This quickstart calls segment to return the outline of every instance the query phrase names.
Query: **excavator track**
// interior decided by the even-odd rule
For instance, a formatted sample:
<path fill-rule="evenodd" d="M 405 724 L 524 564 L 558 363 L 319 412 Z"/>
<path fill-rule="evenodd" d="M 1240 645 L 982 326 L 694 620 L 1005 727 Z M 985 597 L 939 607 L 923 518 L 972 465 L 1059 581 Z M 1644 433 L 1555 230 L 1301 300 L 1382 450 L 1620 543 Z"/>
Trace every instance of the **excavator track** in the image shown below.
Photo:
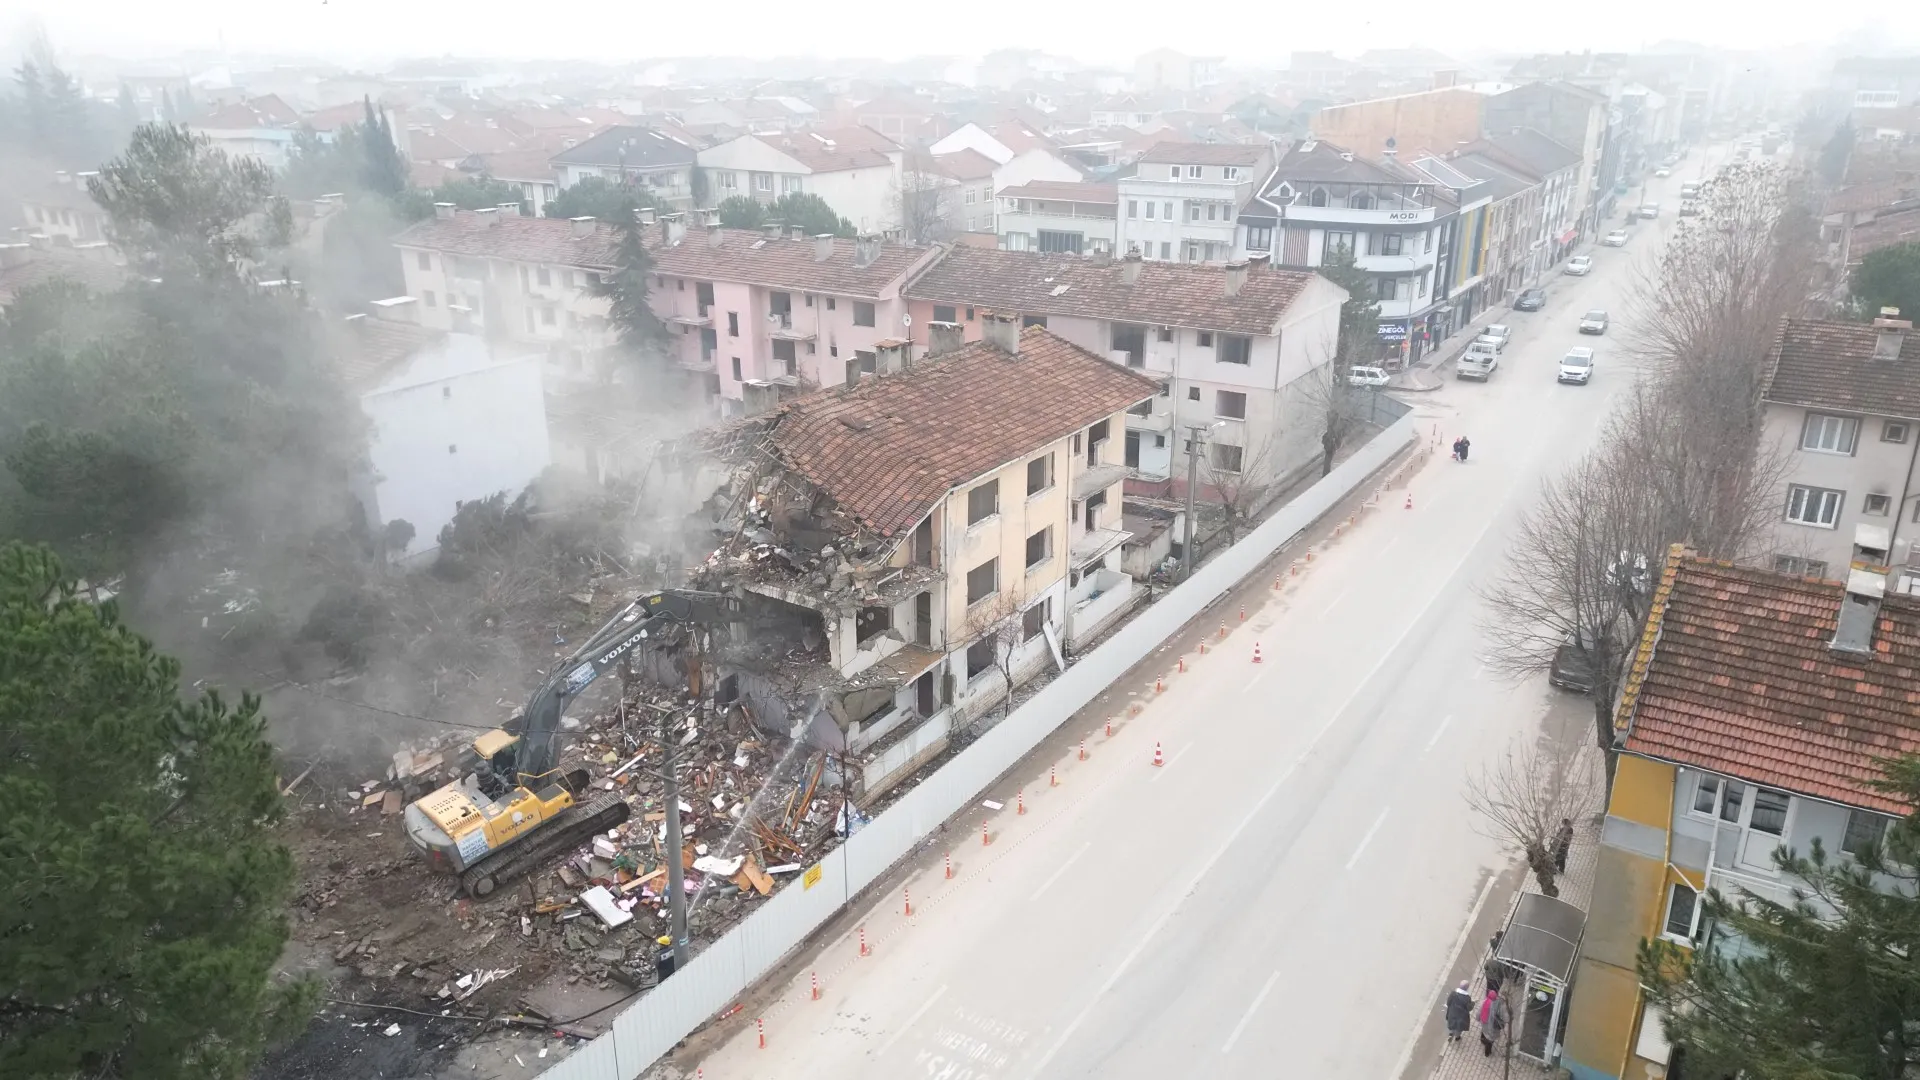
<path fill-rule="evenodd" d="M 538 828 L 526 840 L 510 846 L 460 874 L 462 890 L 473 897 L 486 897 L 501 884 L 518 877 L 562 851 L 574 846 L 595 833 L 605 831 L 628 820 L 631 807 L 616 793 L 605 793 L 593 799 L 569 808 Z"/>

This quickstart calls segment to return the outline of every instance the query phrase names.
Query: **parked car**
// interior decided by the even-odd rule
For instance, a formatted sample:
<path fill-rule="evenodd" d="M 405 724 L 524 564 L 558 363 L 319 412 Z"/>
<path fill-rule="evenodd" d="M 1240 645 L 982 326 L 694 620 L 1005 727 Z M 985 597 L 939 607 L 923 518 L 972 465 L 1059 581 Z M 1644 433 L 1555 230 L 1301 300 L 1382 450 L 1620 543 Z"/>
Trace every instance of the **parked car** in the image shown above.
<path fill-rule="evenodd" d="M 1503 351 L 1511 337 L 1511 328 L 1504 324 L 1489 324 L 1479 334 L 1477 340 L 1491 340 L 1495 342 L 1498 350 Z"/>
<path fill-rule="evenodd" d="M 1586 384 L 1590 381 L 1595 353 L 1593 349 L 1585 346 L 1570 349 L 1560 363 L 1557 381 L 1564 384 Z"/>
<path fill-rule="evenodd" d="M 1638 212 L 1640 217 L 1647 219 L 1653 219 L 1658 217 L 1659 211 L 1659 207 L 1657 203 L 1646 203 L 1641 205 Z"/>
<path fill-rule="evenodd" d="M 1627 243 L 1628 235 L 1626 229 L 1615 229 L 1607 233 L 1602 242 L 1606 246 L 1623 247 Z"/>
<path fill-rule="evenodd" d="M 1694 199 L 1683 201 L 1679 210 L 1679 216 L 1683 217 L 1696 216 L 1700 213 L 1698 201 Z"/>
<path fill-rule="evenodd" d="M 1563 270 L 1564 274 L 1574 276 L 1587 276 L 1592 270 L 1592 257 L 1587 255 L 1577 255 L 1570 258 Z"/>
<path fill-rule="evenodd" d="M 1579 332 L 1583 334 L 1604 334 L 1608 327 L 1609 319 L 1607 311 L 1597 309 L 1586 312 L 1582 317 L 1579 324 Z"/>
<path fill-rule="evenodd" d="M 1354 366 L 1349 369 L 1348 382 L 1350 386 L 1363 387 L 1385 387 L 1389 381 L 1389 374 L 1381 367 L 1363 366 Z"/>
<path fill-rule="evenodd" d="M 1549 670 L 1549 683 L 1556 687 L 1581 694 L 1592 694 L 1594 687 L 1596 669 L 1594 645 L 1597 639 L 1583 629 L 1578 635 L 1568 635 L 1556 652 Z"/>
<path fill-rule="evenodd" d="M 1516 311 L 1539 311 L 1544 307 L 1545 299 L 1545 290 L 1537 288 L 1530 288 L 1522 291 L 1515 300 L 1513 306 Z"/>
<path fill-rule="evenodd" d="M 1478 379 L 1485 382 L 1498 367 L 1499 350 L 1492 345 L 1477 340 L 1470 343 L 1455 363 L 1456 377 L 1463 379 Z"/>
<path fill-rule="evenodd" d="M 1671 168 L 1663 166 L 1656 169 L 1654 173 L 1655 177 L 1660 178 L 1665 178 L 1671 176 Z"/>
<path fill-rule="evenodd" d="M 1702 183 L 1695 181 L 1683 182 L 1680 192 L 1683 199 L 1691 198 L 1698 195 L 1701 191 Z"/>

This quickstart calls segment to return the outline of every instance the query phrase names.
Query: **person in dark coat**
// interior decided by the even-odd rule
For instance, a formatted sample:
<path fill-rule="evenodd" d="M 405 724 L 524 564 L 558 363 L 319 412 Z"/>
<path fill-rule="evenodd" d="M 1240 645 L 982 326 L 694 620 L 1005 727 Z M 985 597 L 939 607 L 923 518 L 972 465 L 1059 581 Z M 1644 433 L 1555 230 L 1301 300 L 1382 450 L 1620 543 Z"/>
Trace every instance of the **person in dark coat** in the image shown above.
<path fill-rule="evenodd" d="M 1564 818 L 1555 837 L 1552 852 L 1556 874 L 1564 874 L 1574 836 L 1574 828 L 1569 818 Z"/>
<path fill-rule="evenodd" d="M 1448 997 L 1445 1007 L 1445 1016 L 1449 1043 L 1457 1042 L 1468 1028 L 1472 1014 L 1474 1005 L 1467 981 L 1461 981 L 1458 986 Z"/>

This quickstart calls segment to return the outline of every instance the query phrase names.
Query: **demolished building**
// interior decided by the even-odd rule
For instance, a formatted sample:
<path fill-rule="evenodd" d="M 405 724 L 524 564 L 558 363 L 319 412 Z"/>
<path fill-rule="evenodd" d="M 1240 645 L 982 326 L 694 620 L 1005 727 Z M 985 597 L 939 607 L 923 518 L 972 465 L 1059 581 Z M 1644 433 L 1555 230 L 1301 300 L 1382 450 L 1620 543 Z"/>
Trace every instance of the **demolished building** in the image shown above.
<path fill-rule="evenodd" d="M 991 317 L 984 339 L 967 344 L 958 325 L 936 325 L 925 359 L 905 340 L 880 343 L 875 373 L 786 401 L 759 415 L 687 439 L 675 465 L 678 481 L 708 490 L 706 518 L 718 544 L 693 571 L 690 586 L 775 601 L 801 618 L 798 631 L 781 642 L 761 638 L 714 661 L 719 702 L 740 701 L 763 728 L 808 741 L 841 759 L 851 797 L 865 804 L 945 748 L 952 735 L 997 709 L 1012 690 L 1118 620 L 1135 601 L 1134 581 L 1121 570 L 1124 412 L 1159 393 L 1159 385 L 1039 328 Z"/>

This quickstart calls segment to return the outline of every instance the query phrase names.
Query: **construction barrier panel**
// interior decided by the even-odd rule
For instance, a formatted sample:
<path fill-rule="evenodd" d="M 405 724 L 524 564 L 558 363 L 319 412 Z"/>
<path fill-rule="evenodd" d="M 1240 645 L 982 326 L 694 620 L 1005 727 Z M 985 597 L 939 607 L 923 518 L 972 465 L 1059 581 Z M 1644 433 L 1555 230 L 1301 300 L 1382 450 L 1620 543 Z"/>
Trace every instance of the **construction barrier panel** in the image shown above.
<path fill-rule="evenodd" d="M 1290 540 L 1364 485 L 1373 473 L 1420 436 L 1404 411 L 1390 426 L 1246 536 L 1151 605 L 861 829 L 852 838 L 803 871 L 733 929 L 703 949 L 679 972 L 617 1015 L 608 1034 L 587 1043 L 539 1075 L 544 1080 L 635 1080 L 683 1039 L 729 1005 L 934 832 L 1046 738 L 1211 605 L 1236 587 Z"/>

